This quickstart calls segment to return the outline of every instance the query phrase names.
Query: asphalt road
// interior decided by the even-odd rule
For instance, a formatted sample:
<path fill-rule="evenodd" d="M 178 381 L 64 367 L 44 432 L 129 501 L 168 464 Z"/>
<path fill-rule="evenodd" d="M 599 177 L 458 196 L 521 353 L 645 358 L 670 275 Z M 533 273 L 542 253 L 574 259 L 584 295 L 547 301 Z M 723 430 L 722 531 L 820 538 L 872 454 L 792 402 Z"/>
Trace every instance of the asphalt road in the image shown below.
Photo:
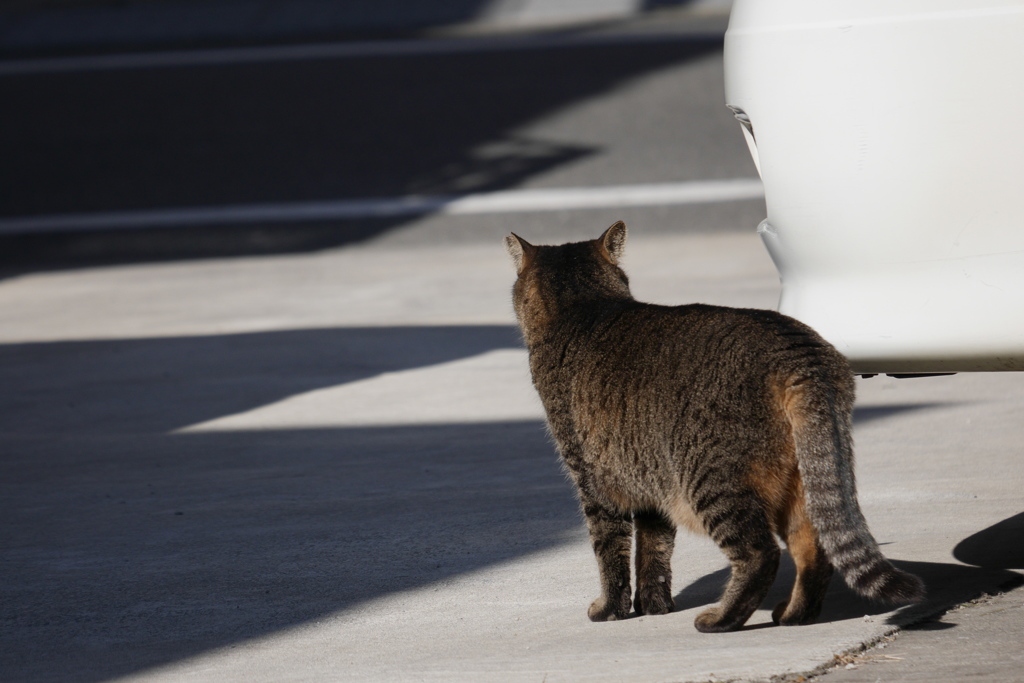
<path fill-rule="evenodd" d="M 255 205 L 286 206 L 312 202 L 398 198 L 413 195 L 453 195 L 519 188 L 577 188 L 757 177 L 739 133 L 724 104 L 721 57 L 722 18 L 698 20 L 674 18 L 539 35 L 492 36 L 467 40 L 399 41 L 369 44 L 372 49 L 300 57 L 279 48 L 202 53 L 196 63 L 173 61 L 152 65 L 152 55 L 141 55 L 110 66 L 88 60 L 56 61 L 51 69 L 10 69 L 0 75 L 0 184 L 0 228 L 13 219 Z M 420 216 L 359 217 L 345 221 L 256 219 L 228 226 L 213 218 L 206 225 L 149 229 L 144 236 L 104 233 L 54 238 L 62 229 L 25 230 L 3 237 L 7 265 L 63 260 L 161 258 L 309 250 L 385 236 L 408 241 L 495 239 L 515 218 L 488 216 L 423 223 Z M 633 209 L 622 216 L 651 230 L 747 230 L 764 216 L 761 201 Z M 562 230 L 589 229 L 596 214 L 580 221 L 554 212 L 553 220 Z"/>

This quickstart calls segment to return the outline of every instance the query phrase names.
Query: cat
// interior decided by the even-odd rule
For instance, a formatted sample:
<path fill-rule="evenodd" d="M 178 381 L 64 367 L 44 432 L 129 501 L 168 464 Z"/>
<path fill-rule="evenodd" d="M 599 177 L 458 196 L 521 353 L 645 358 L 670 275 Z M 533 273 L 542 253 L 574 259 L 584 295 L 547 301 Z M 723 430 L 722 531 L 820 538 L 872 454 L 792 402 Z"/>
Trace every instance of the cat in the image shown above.
<path fill-rule="evenodd" d="M 697 615 L 694 626 L 703 633 L 739 630 L 763 601 L 776 575 L 781 553 L 775 536 L 783 538 L 796 566 L 796 579 L 788 599 L 773 609 L 773 622 L 784 625 L 809 624 L 817 619 L 834 566 L 852 589 L 863 596 L 895 605 L 923 600 L 926 590 L 920 578 L 895 568 L 880 552 L 857 503 L 851 435 L 854 381 L 847 359 L 809 327 L 778 312 L 694 304 L 670 307 L 638 302 L 631 295 L 626 274 L 619 266 L 628 231 L 620 220 L 595 240 L 552 246 L 535 246 L 513 233 L 504 240 L 517 272 L 512 304 L 528 350 L 532 379 L 546 411 L 549 429 L 577 491 L 599 567 L 601 594 L 587 610 L 591 621 L 622 620 L 633 609 L 642 616 L 673 611 L 670 562 L 677 526 L 709 535 L 729 559 L 732 572 L 718 605 Z M 636 592 L 631 601 L 630 556 L 635 532 Z"/>

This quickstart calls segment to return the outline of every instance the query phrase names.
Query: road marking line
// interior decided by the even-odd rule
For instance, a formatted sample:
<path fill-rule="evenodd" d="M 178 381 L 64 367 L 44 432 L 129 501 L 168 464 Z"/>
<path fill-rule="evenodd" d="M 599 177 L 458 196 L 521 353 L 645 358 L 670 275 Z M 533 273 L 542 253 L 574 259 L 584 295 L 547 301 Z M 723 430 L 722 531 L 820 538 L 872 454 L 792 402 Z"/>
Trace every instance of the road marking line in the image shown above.
<path fill-rule="evenodd" d="M 680 42 L 722 43 L 722 35 L 713 33 L 637 33 L 616 35 L 608 34 L 556 35 L 416 40 L 388 40 L 344 43 L 326 43 L 150 52 L 68 57 L 59 57 L 0 61 L 0 76 L 6 76 L 95 71 L 196 66 L 208 66 L 346 58 L 437 55 L 609 45 Z"/>
<path fill-rule="evenodd" d="M 669 183 L 576 188 L 547 188 L 510 190 L 455 196 L 414 196 L 387 198 L 196 207 L 133 211 L 26 216 L 0 219 L 0 234 L 102 230 L 133 230 L 231 224 L 245 224 L 399 217 L 433 214 L 463 215 L 553 211 L 641 206 L 660 206 L 732 201 L 763 198 L 763 185 L 757 178 Z"/>

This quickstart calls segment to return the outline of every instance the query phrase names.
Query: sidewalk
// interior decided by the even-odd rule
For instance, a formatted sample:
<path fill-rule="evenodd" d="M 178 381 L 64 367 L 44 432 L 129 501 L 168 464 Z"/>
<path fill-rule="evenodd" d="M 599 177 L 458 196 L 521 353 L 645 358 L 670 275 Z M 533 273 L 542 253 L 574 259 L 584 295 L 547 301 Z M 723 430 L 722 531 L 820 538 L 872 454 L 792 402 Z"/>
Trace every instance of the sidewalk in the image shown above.
<path fill-rule="evenodd" d="M 26 681 L 632 681 L 758 681 L 810 672 L 968 599 L 1020 582 L 1023 376 L 1010 373 L 911 380 L 860 380 L 856 425 L 859 492 L 866 516 L 886 555 L 927 581 L 930 599 L 920 606 L 895 612 L 861 601 L 834 580 L 819 624 L 795 628 L 773 627 L 764 608 L 737 634 L 699 634 L 693 616 L 716 599 L 727 572 L 725 559 L 709 541 L 680 532 L 674 562 L 675 614 L 592 625 L 584 614 L 597 586 L 596 568 L 571 489 L 558 467 L 528 376 L 508 300 L 513 275 L 501 245 L 384 247 L 371 244 L 311 254 L 96 268 L 19 276 L 0 282 L 0 382 L 0 484 L 4 620 L 0 679 Z M 753 233 L 647 237 L 636 227 L 624 262 L 638 299 L 771 307 L 778 292 L 774 270 Z M 1020 678 L 1012 659 L 1020 639 L 973 640 L 988 657 L 992 681 Z M 919 631 L 924 661 L 950 646 L 931 635 L 975 633 L 966 623 L 941 632 Z M 793 570 L 787 562 L 765 606 L 769 609 L 785 592 Z M 1024 609 L 1000 616 L 1018 633 L 1024 628 Z"/>

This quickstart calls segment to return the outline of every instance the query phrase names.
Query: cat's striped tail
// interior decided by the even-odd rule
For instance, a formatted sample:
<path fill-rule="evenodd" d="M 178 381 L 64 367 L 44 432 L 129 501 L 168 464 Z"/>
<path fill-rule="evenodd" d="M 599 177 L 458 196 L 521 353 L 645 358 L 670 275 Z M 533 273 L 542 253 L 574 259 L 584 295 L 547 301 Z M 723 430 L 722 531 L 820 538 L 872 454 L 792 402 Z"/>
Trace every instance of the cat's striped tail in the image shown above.
<path fill-rule="evenodd" d="M 852 441 L 852 413 L 854 393 L 851 374 L 837 382 L 810 382 L 791 385 L 787 390 L 786 412 L 792 425 L 799 469 L 803 485 L 807 515 L 818 533 L 819 543 L 832 564 L 854 591 L 870 599 L 895 604 L 918 602 L 925 597 L 925 586 L 918 577 L 895 567 L 882 555 L 857 502 Z"/>

